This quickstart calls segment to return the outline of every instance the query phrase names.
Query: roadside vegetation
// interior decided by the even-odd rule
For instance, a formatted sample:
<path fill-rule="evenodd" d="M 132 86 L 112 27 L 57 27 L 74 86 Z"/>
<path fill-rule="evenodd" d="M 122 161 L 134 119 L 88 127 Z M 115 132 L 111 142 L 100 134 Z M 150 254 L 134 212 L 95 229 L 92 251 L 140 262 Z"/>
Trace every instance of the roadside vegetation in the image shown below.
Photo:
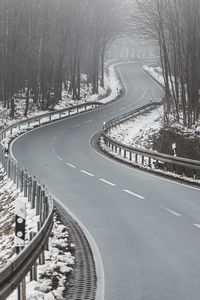
<path fill-rule="evenodd" d="M 67 1 L 61 0 L 56 1 L 50 0 L 38 0 L 34 1 L 28 0 L 1 0 L 0 6 L 0 101 L 9 112 L 12 119 L 15 115 L 15 98 L 25 97 L 24 115 L 27 116 L 30 104 L 34 103 L 39 108 L 43 110 L 51 107 L 55 105 L 57 101 L 62 99 L 62 92 L 64 88 L 71 95 L 72 99 L 79 99 L 85 95 L 81 95 L 81 82 L 85 83 L 93 94 L 98 93 L 99 86 L 104 87 L 104 59 L 106 50 L 110 44 L 124 29 L 122 2 L 115 0 L 106 1 L 90 0 L 77 1 L 71 0 Z"/>
<path fill-rule="evenodd" d="M 177 123 L 181 119 L 184 126 L 190 128 L 195 127 L 198 121 L 200 112 L 200 75 L 199 71 L 200 59 L 200 4 L 199 0 L 136 0 L 136 4 L 134 7 L 134 13 L 131 19 L 131 25 L 134 25 L 134 31 L 146 38 L 156 41 L 159 45 L 161 66 L 162 67 L 165 87 L 164 106 L 164 120 L 165 124 L 169 124 L 172 117 L 176 119 Z"/>

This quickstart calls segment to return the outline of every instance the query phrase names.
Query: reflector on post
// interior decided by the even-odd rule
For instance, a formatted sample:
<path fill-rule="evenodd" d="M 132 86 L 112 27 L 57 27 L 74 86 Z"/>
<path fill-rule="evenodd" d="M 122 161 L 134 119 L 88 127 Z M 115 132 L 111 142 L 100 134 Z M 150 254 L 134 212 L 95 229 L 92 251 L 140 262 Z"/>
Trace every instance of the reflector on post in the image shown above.
<path fill-rule="evenodd" d="M 20 199 L 16 199 L 15 208 L 15 215 L 16 213 L 15 220 L 16 220 L 15 225 L 15 236 L 14 243 L 15 247 L 24 247 L 25 241 L 25 227 L 26 209 L 26 204 L 24 200 Z"/>

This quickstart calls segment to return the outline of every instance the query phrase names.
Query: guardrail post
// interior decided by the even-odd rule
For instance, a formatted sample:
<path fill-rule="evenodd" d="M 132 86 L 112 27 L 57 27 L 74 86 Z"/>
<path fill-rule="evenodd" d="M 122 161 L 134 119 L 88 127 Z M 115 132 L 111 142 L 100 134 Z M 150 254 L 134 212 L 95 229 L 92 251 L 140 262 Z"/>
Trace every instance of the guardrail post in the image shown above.
<path fill-rule="evenodd" d="M 126 158 L 126 150 L 124 150 L 124 158 Z"/>
<path fill-rule="evenodd" d="M 48 216 L 49 212 L 48 197 L 49 196 L 45 195 L 44 200 L 44 220 L 46 220 Z"/>
<path fill-rule="evenodd" d="M 40 207 L 41 195 L 41 186 L 39 185 L 37 186 L 37 190 L 36 205 L 36 215 L 39 215 L 40 211 Z"/>
<path fill-rule="evenodd" d="M 138 163 L 138 154 L 136 152 L 135 157 L 135 163 Z"/>
<path fill-rule="evenodd" d="M 37 183 L 36 180 L 34 180 L 32 185 L 33 189 L 32 190 L 32 196 L 31 207 L 32 209 L 35 208 L 35 204 L 36 192 Z"/>
<path fill-rule="evenodd" d="M 158 160 L 156 158 L 156 162 L 155 165 L 154 165 L 157 170 L 158 168 Z"/>
<path fill-rule="evenodd" d="M 196 169 L 194 169 L 193 172 L 193 179 L 196 180 Z"/>
<path fill-rule="evenodd" d="M 16 166 L 16 183 L 18 189 L 19 187 L 19 170 L 20 172 L 19 166 Z"/>
<path fill-rule="evenodd" d="M 37 260 L 33 266 L 31 266 L 30 273 L 30 281 L 34 280 L 37 281 Z M 36 234 L 35 232 L 30 232 L 30 241 L 33 239 Z"/>
<path fill-rule="evenodd" d="M 184 177 L 185 175 L 185 167 L 183 167 L 182 174 Z"/>
<path fill-rule="evenodd" d="M 28 178 L 28 202 L 31 202 L 31 196 L 32 182 L 32 178 L 30 175 Z"/>
<path fill-rule="evenodd" d="M 9 179 L 11 174 L 9 173 L 11 173 L 10 170 L 11 165 L 10 162 L 10 157 L 8 157 L 7 162 L 7 175 Z"/>
<path fill-rule="evenodd" d="M 32 178 L 30 174 L 30 177 L 28 174 L 27 176 L 27 192 L 28 202 L 31 202 L 31 191 L 32 185 L 31 187 L 32 182 Z"/>
<path fill-rule="evenodd" d="M 22 169 L 20 172 L 20 192 L 22 192 L 24 187 L 24 181 L 23 183 L 24 176 L 24 172 Z"/>
<path fill-rule="evenodd" d="M 41 199 L 39 205 L 39 207 L 40 221 L 43 226 L 44 220 L 44 200 L 45 192 L 42 188 L 41 193 Z"/>
<path fill-rule="evenodd" d="M 14 174 L 14 162 L 11 156 L 10 161 L 10 173 L 11 171 L 10 177 L 13 182 Z"/>
<path fill-rule="evenodd" d="M 30 281 L 34 280 L 33 277 L 33 266 L 31 266 L 30 273 Z M 33 238 L 33 232 L 30 232 L 29 235 L 29 240 L 31 241 Z"/>
<path fill-rule="evenodd" d="M 151 157 L 149 157 L 148 160 L 148 165 L 151 169 Z"/>
<path fill-rule="evenodd" d="M 176 167 L 174 163 L 173 166 L 173 173 L 176 173 Z"/>
<path fill-rule="evenodd" d="M 164 170 L 167 171 L 167 163 L 165 161 L 164 166 Z"/>
<path fill-rule="evenodd" d="M 68 112 L 68 116 L 70 116 L 71 110 L 69 108 Z"/>
<path fill-rule="evenodd" d="M 18 300 L 26 300 L 26 286 L 25 279 L 24 277 L 18 287 Z"/>
<path fill-rule="evenodd" d="M 132 152 L 130 150 L 129 155 L 129 160 L 132 161 Z"/>
<path fill-rule="evenodd" d="M 42 251 L 39 256 L 39 263 L 40 265 L 44 265 L 45 263 L 45 259 L 44 246 L 42 250 Z"/>
<path fill-rule="evenodd" d="M 48 251 L 49 251 L 49 238 L 48 238 L 46 243 L 45 246 L 45 250 Z"/>
<path fill-rule="evenodd" d="M 24 197 L 27 197 L 27 183 L 28 175 L 25 171 L 24 178 Z"/>
<path fill-rule="evenodd" d="M 14 165 L 13 176 L 13 183 L 16 184 L 16 177 L 17 167 L 15 162 L 14 161 Z"/>
<path fill-rule="evenodd" d="M 144 155 L 142 155 L 142 165 L 144 165 Z"/>

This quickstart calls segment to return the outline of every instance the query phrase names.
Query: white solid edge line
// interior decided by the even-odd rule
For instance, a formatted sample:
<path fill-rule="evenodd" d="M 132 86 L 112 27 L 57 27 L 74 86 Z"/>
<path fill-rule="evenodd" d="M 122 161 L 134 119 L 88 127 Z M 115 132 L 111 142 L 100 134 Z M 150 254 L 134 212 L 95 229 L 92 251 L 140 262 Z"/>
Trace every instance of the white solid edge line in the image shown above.
<path fill-rule="evenodd" d="M 111 186 L 115 186 L 117 185 L 113 183 L 102 178 L 99 178 L 99 180 Z"/>
<path fill-rule="evenodd" d="M 96 272 L 97 278 L 97 286 L 95 300 L 104 300 L 105 290 L 105 277 L 103 264 L 100 252 L 96 243 L 93 237 L 88 230 L 74 214 L 60 201 L 54 196 L 53 195 L 54 200 L 60 204 L 67 212 L 79 225 L 83 231 L 88 241 L 91 248 L 94 259 Z M 27 131 L 26 132 L 19 136 L 11 142 L 10 147 L 10 153 L 16 162 L 17 161 L 14 155 L 13 154 L 12 148 L 13 144 L 16 140 L 20 138 L 24 135 L 31 132 Z M 38 127 L 40 128 L 35 128 L 31 130 L 32 131 L 37 130 L 42 127 Z M 49 126 L 49 124 L 45 125 L 41 125 L 44 126 Z M 62 121 L 61 119 L 60 122 Z"/>
<path fill-rule="evenodd" d="M 200 189 L 196 187 L 192 186 L 192 183 L 187 184 L 178 182 L 174 179 L 172 178 L 171 180 L 166 178 L 164 178 L 158 174 L 153 174 L 146 172 L 144 171 L 146 170 L 138 170 L 138 169 L 131 166 L 132 165 L 128 166 L 127 165 L 117 160 L 114 161 L 105 155 L 101 153 L 92 147 L 91 143 L 93 136 L 99 132 L 100 131 L 95 132 L 90 136 L 89 145 L 92 150 L 105 159 L 107 159 L 108 160 L 114 164 L 117 162 L 117 163 L 126 168 L 133 169 L 137 172 L 143 172 L 145 175 L 153 177 L 158 179 L 162 181 L 166 181 L 172 184 L 177 184 L 175 185 L 183 186 L 187 188 L 199 191 Z M 157 81 L 155 80 L 142 68 L 144 74 L 149 78 L 163 91 L 163 90 Z M 127 88 L 122 75 L 120 72 L 119 68 L 118 71 L 119 73 L 125 89 L 125 94 L 122 98 L 121 96 L 121 100 L 127 96 Z M 111 103 L 105 106 L 104 108 L 107 106 L 111 106 L 115 104 L 115 102 L 111 102 Z M 112 66 L 115 66 L 123 64 L 124 63 L 117 63 Z M 132 61 L 128 62 L 126 63 L 132 64 L 135 62 L 130 62 Z"/>
<path fill-rule="evenodd" d="M 181 214 L 174 211 L 166 207 L 162 206 L 160 206 L 162 209 L 166 211 L 175 216 L 180 217 L 181 215 Z"/>
<path fill-rule="evenodd" d="M 162 84 L 152 76 L 151 77 L 150 73 L 142 68 L 144 73 L 145 73 L 147 77 L 149 77 L 154 81 L 155 81 L 158 87 L 163 91 L 163 89 L 166 87 Z"/>
<path fill-rule="evenodd" d="M 67 163 L 65 164 L 73 168 L 76 168 L 76 166 L 70 163 L 65 162 Z"/>
<path fill-rule="evenodd" d="M 122 190 L 127 193 L 140 199 L 144 199 L 143 200 L 146 198 L 142 196 L 133 192 L 126 189 Z"/>
<path fill-rule="evenodd" d="M 200 224 L 193 223 L 193 225 L 199 229 L 200 229 Z"/>
<path fill-rule="evenodd" d="M 187 184 L 183 183 L 180 183 L 176 181 L 172 178 L 171 180 L 166 178 L 164 178 L 161 176 L 159 176 L 159 173 L 153 174 L 148 172 L 144 169 L 145 170 L 140 170 L 130 165 L 130 166 L 127 165 L 120 161 L 116 160 L 115 161 L 112 159 L 101 153 L 92 147 L 91 143 L 93 136 L 99 132 L 96 132 L 90 136 L 89 145 L 92 150 L 103 158 L 108 160 L 114 164 L 118 163 L 119 164 L 125 168 L 131 169 L 135 171 L 140 173 L 142 172 L 147 176 L 153 177 L 158 179 L 162 181 L 166 181 L 172 184 L 177 184 L 175 185 L 183 186 L 187 188 L 195 190 L 200 191 L 200 188 L 194 187 L 192 184 L 192 182 Z"/>
<path fill-rule="evenodd" d="M 97 278 L 97 288 L 95 300 L 104 300 L 105 288 L 105 277 L 103 264 L 101 256 L 98 248 L 96 243 L 94 239 L 87 229 L 74 214 L 61 203 L 58 199 L 54 197 L 55 201 L 56 201 L 71 215 L 74 220 L 76 220 L 79 225 L 82 229 L 91 247 L 94 258 L 96 268 Z M 72 118 L 78 118 L 81 116 L 79 115 L 75 114 L 70 116 L 65 119 L 60 120 L 60 119 L 56 120 L 54 123 L 50 123 L 43 125 L 40 126 L 36 128 L 32 128 L 31 131 L 32 132 L 40 129 L 54 124 L 59 122 L 63 122 Z M 24 135 L 31 132 L 29 131 L 27 131 L 15 138 L 10 144 L 10 153 L 16 162 L 17 161 L 13 154 L 12 148 L 14 143 Z M 115 101 L 110 101 L 107 105 L 103 105 L 103 107 L 96 108 L 95 110 L 91 110 L 83 112 L 81 115 L 87 114 L 93 112 L 97 110 L 102 110 L 102 108 L 105 108 L 111 106 L 115 104 Z M 125 95 L 120 99 L 123 99 L 127 94 L 127 89 L 125 84 L 124 83 L 125 91 Z M 112 66 L 114 66 L 122 64 L 123 63 L 117 63 Z M 120 74 L 121 78 L 123 77 Z M 118 72 L 120 73 L 119 69 Z M 129 62 L 132 63 L 134 62 Z"/>
<path fill-rule="evenodd" d="M 79 171 L 89 176 L 94 177 L 94 175 L 93 174 L 88 172 L 84 170 L 81 170 Z"/>
<path fill-rule="evenodd" d="M 55 197 L 53 195 L 54 200 L 59 203 L 64 210 L 76 221 L 83 231 L 88 241 L 91 248 L 95 263 L 96 272 L 97 278 L 97 287 L 95 300 L 104 300 L 105 288 L 105 277 L 103 264 L 100 252 L 94 238 L 93 237 L 86 227 L 70 210 L 59 200 Z"/>
<path fill-rule="evenodd" d="M 96 266 L 99 271 L 100 269 L 100 276 L 97 275 L 98 279 L 100 283 L 100 287 L 97 280 L 97 291 L 96 300 L 103 300 L 104 298 L 105 283 L 104 274 L 103 264 L 102 261 L 101 256 L 97 247 L 98 246 L 96 246 L 97 256 L 97 258 L 94 254 L 94 259 L 96 264 L 96 258 L 98 262 L 98 254 L 100 261 L 99 259 L 100 265 Z M 134 168 L 134 171 L 138 172 L 142 172 L 149 176 L 155 177 L 161 180 L 169 182 L 177 185 L 184 186 L 191 189 L 198 190 L 199 192 L 199 188 L 198 188 L 188 185 L 181 183 L 176 182 L 172 180 L 166 179 L 159 176 L 158 175 L 150 174 L 141 170 L 136 170 L 138 169 Z M 56 120 L 54 123 L 50 123 L 40 126 L 36 128 L 32 128 L 31 131 L 32 132 L 40 129 L 54 124 L 59 122 L 63 122 L 72 118 L 78 118 L 81 116 L 79 115 L 75 114 L 70 116 L 65 119 L 60 120 L 60 119 Z M 100 107 L 94 110 L 90 110 L 82 113 L 81 115 L 87 114 L 95 111 L 104 109 L 107 107 L 113 106 L 115 103 L 115 101 L 112 102 L 107 104 L 102 106 L 104 107 Z M 13 154 L 12 147 L 14 143 L 24 135 L 31 132 L 29 131 L 27 131 L 17 137 L 11 142 L 10 147 L 10 152 L 15 161 L 16 161 L 16 159 Z M 96 133 L 92 134 L 89 142 L 90 148 L 94 151 L 99 155 L 107 159 L 113 163 L 113 164 L 116 163 L 109 158 L 95 150 L 91 145 L 91 141 L 92 137 L 98 132 L 94 132 Z M 120 99 L 122 100 L 127 94 L 127 88 L 124 82 L 123 77 L 119 70 L 117 71 L 119 72 L 125 88 L 125 95 Z M 91 238 L 91 246 L 93 252 L 93 246 L 95 250 L 95 246 L 92 243 L 93 241 L 95 245 L 96 245 L 96 244 L 90 233 L 88 232 L 86 228 L 85 228 Z M 127 166 L 117 161 L 117 163 L 119 163 L 124 166 L 122 167 L 131 168 L 131 166 Z M 69 211 L 60 201 L 56 199 L 56 201 L 60 202 L 61 205 L 69 212 Z M 147 76 L 153 80 L 153 78 L 144 71 L 143 71 L 146 76 Z M 112 66 L 116 66 L 122 64 L 124 63 L 117 63 Z M 159 85 L 158 83 L 156 84 L 162 89 Z M 135 62 L 129 62 L 131 64 Z M 74 219 L 78 219 L 74 216 Z M 71 213 L 71 214 L 73 218 L 73 214 Z M 81 225 L 80 221 L 79 224 Z"/>

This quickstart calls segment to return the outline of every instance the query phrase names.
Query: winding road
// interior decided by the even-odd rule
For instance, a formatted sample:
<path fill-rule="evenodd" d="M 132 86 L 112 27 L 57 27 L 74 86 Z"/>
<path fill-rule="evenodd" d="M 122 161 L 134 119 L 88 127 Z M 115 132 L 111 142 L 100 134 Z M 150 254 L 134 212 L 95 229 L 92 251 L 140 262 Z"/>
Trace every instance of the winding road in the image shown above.
<path fill-rule="evenodd" d="M 50 187 L 52 193 L 79 218 L 95 239 L 102 258 L 105 276 L 105 300 L 189 300 L 200 300 L 200 190 L 195 187 L 178 183 L 141 171 L 131 168 L 107 158 L 95 151 L 90 144 L 91 137 L 102 128 L 103 122 L 136 108 L 149 102 L 151 96 L 156 102 L 160 100 L 162 92 L 159 86 L 144 72 L 139 64 L 128 64 L 119 65 L 119 71 L 128 91 L 122 99 L 97 110 L 51 124 L 32 131 L 18 138 L 12 148 L 15 157 Z"/>

